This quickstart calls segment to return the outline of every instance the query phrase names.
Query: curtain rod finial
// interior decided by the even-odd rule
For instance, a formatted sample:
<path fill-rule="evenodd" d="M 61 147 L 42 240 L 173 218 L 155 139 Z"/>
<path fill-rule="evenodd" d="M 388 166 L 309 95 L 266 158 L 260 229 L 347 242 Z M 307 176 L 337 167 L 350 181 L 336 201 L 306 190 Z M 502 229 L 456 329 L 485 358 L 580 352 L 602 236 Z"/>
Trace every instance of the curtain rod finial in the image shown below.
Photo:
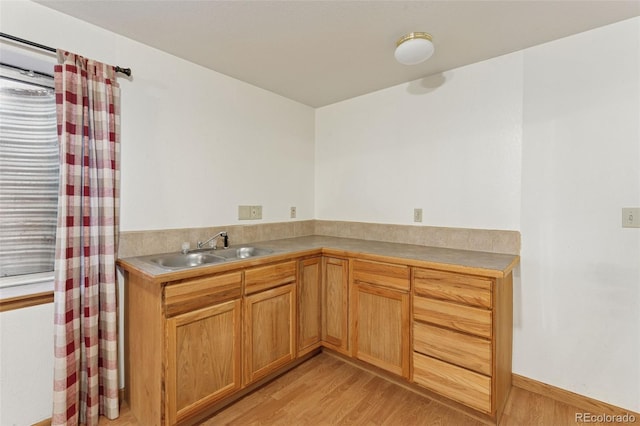
<path fill-rule="evenodd" d="M 122 68 L 118 66 L 116 66 L 115 69 L 116 72 L 124 74 L 127 76 L 131 76 L 131 69 L 129 68 Z"/>

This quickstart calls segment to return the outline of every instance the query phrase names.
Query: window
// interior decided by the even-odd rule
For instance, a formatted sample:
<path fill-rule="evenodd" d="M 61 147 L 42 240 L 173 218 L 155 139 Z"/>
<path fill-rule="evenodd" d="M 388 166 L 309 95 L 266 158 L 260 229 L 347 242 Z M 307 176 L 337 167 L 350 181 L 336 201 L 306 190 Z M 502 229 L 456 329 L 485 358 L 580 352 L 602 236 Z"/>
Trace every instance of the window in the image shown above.
<path fill-rule="evenodd" d="M 55 251 L 59 170 L 55 96 L 53 89 L 53 78 L 36 72 L 27 72 L 3 63 L 0 67 L 0 278 L 26 275 L 53 271 Z"/>

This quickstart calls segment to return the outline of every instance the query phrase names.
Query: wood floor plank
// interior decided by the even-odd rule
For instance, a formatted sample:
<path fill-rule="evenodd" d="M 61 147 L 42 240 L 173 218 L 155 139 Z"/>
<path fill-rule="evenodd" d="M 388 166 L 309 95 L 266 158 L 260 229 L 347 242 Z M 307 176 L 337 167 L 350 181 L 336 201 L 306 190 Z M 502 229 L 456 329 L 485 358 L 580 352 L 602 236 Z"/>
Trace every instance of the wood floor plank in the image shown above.
<path fill-rule="evenodd" d="M 392 417 L 388 419 L 382 424 L 386 426 L 392 426 L 400 424 L 405 425 L 414 425 L 419 426 L 424 425 L 428 425 L 430 418 L 428 414 L 435 403 L 428 399 L 416 395 L 412 395 L 404 400 L 404 401 L 398 408 Z"/>
<path fill-rule="evenodd" d="M 316 423 L 333 424 L 339 424 L 341 418 L 345 417 L 354 405 L 358 404 L 366 395 L 363 390 L 368 382 L 371 378 L 365 375 L 360 374 L 354 366 L 347 365 L 348 370 L 340 384 L 332 391 L 324 394 L 319 398 L 315 398 L 315 404 L 308 407 L 305 413 L 300 413 L 296 420 L 301 421 L 306 418 Z"/>
<path fill-rule="evenodd" d="M 357 404 L 353 404 L 350 410 L 340 419 L 339 424 L 344 425 L 353 425 L 361 423 L 378 405 L 385 403 L 386 389 L 395 387 L 394 385 L 381 377 L 373 376 L 367 383 L 364 388 L 364 392 L 361 396 L 360 400 Z"/>
<path fill-rule="evenodd" d="M 371 421 L 377 424 L 381 425 L 388 421 L 392 421 L 394 414 L 402 403 L 405 397 L 408 397 L 410 392 L 399 392 L 395 385 L 386 388 L 382 396 L 382 401 L 376 405 L 375 409 L 371 413 Z"/>

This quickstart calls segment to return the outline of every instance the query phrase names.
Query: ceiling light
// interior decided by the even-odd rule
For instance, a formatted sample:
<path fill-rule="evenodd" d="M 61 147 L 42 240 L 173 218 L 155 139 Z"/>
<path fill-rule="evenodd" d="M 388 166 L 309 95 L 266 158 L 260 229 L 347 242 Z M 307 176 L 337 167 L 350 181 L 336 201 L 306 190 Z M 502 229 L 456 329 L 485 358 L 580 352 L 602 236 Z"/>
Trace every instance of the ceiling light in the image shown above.
<path fill-rule="evenodd" d="M 412 65 L 420 63 L 426 60 L 432 56 L 434 52 L 434 46 L 432 42 L 432 38 L 430 34 L 423 32 L 413 32 L 404 36 L 397 42 L 397 46 L 395 52 L 395 57 L 398 62 L 407 65 Z"/>

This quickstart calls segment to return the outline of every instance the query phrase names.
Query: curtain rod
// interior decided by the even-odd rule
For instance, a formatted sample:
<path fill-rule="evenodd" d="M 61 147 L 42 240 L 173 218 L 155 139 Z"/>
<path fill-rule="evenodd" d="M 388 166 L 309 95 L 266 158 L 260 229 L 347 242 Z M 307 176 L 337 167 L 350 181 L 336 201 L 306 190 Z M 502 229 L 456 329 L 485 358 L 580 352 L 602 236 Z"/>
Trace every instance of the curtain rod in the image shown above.
<path fill-rule="evenodd" d="M 33 47 L 50 52 L 56 53 L 56 49 L 48 46 L 17 37 L 4 33 L 0 32 L 0 37 L 4 38 Z M 131 68 L 123 68 L 116 65 L 115 70 L 116 72 L 124 74 L 127 76 L 131 76 Z"/>

